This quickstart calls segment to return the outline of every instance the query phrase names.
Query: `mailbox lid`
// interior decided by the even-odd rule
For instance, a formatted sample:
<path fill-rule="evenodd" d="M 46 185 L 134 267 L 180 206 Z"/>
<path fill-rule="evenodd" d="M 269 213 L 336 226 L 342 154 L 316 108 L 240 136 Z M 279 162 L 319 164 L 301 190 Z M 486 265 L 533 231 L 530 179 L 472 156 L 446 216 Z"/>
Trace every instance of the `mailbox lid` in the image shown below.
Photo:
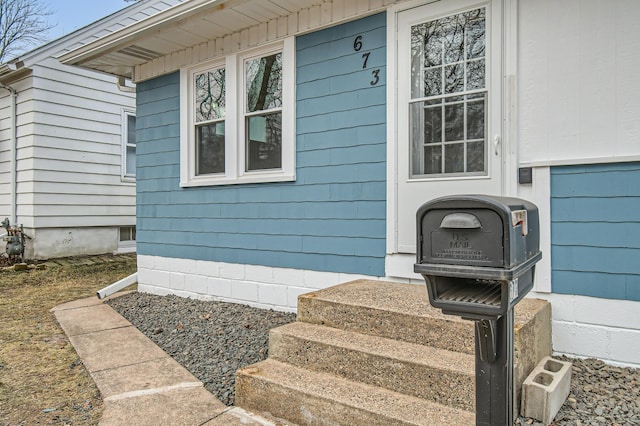
<path fill-rule="evenodd" d="M 419 263 L 447 264 L 492 267 L 504 267 L 504 225 L 502 219 L 495 211 L 485 208 L 436 208 L 426 211 L 420 222 L 420 239 L 419 243 L 421 256 Z"/>
<path fill-rule="evenodd" d="M 537 208 L 533 203 L 517 198 L 483 195 L 461 195 L 442 197 L 423 204 L 417 211 L 417 263 L 459 265 L 513 268 L 539 254 L 539 217 Z M 478 218 L 482 226 L 489 226 L 491 221 L 487 218 L 499 219 L 502 226 L 502 237 L 499 243 L 493 238 L 487 238 L 486 244 L 496 244 L 488 250 L 483 250 L 484 254 L 488 253 L 493 255 L 482 258 L 483 254 L 470 252 L 466 257 L 464 253 L 459 252 L 448 257 L 431 255 L 429 250 L 433 250 L 430 232 L 441 226 L 432 216 L 426 223 L 425 218 L 432 215 L 436 210 L 442 210 L 452 213 L 460 212 L 483 211 L 485 216 L 484 223 Z M 498 233 L 490 235 L 478 233 L 470 236 L 497 237 Z M 502 247 L 502 259 L 497 255 L 498 247 Z M 433 239 L 433 243 L 440 245 L 447 242 Z M 485 243 L 477 243 L 479 247 Z M 495 217 L 488 213 L 493 212 Z"/>

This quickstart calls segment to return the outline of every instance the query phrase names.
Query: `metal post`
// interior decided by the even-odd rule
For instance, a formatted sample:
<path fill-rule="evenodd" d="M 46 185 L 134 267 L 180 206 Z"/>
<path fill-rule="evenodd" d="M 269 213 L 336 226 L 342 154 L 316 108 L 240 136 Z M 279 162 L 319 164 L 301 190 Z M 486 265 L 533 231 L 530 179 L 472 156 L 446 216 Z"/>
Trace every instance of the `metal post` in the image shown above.
<path fill-rule="evenodd" d="M 513 378 L 513 362 L 514 314 L 513 309 L 508 309 L 506 313 L 496 320 L 475 320 L 476 404 L 476 426 L 512 426 L 514 421 Z"/>

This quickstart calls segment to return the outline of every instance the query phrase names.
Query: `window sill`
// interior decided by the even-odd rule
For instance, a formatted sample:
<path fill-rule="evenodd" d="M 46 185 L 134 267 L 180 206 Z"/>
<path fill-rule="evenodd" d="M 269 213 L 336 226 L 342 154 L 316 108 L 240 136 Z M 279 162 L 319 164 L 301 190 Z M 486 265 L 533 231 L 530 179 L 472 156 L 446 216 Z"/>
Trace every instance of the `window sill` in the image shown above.
<path fill-rule="evenodd" d="M 276 174 L 271 173 L 267 174 L 252 174 L 234 178 L 221 176 L 217 177 L 196 177 L 186 180 L 181 180 L 180 185 L 182 187 L 218 186 L 227 185 L 249 184 L 262 183 L 278 182 L 295 181 L 295 174 L 286 174 L 282 173 Z"/>

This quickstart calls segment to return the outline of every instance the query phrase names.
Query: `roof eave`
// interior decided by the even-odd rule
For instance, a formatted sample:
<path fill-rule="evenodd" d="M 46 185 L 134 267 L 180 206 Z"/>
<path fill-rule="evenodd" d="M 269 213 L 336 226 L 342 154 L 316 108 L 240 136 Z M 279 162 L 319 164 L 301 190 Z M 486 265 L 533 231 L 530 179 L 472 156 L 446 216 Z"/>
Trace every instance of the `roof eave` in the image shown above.
<path fill-rule="evenodd" d="M 122 49 L 130 45 L 136 40 L 148 35 L 159 32 L 163 29 L 180 22 L 205 10 L 217 7 L 221 9 L 229 2 L 238 2 L 233 0 L 191 0 L 179 4 L 124 28 L 64 54 L 59 57 L 60 62 L 69 65 L 81 66 L 96 58 Z M 132 77 L 121 71 L 119 72 L 110 72 L 112 74 L 129 78 Z"/>

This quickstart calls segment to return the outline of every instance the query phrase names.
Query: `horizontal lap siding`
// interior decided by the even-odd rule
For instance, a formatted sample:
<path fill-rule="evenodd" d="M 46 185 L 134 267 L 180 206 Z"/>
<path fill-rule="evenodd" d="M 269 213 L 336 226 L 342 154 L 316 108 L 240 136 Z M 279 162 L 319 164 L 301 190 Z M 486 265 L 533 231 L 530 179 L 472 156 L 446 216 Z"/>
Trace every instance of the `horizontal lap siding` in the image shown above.
<path fill-rule="evenodd" d="M 640 162 L 602 165 L 555 167 L 551 171 L 552 211 L 552 279 L 554 292 L 617 299 L 640 301 L 640 202 Z"/>
<path fill-rule="evenodd" d="M 135 107 L 134 97 L 117 89 L 114 78 L 59 64 L 56 60 L 49 58 L 39 62 L 33 72 L 33 95 L 31 135 L 21 134 L 25 137 L 30 136 L 30 144 L 20 149 L 18 153 L 18 217 L 37 227 L 112 226 L 131 225 L 135 224 L 135 186 L 131 183 L 123 183 L 121 177 L 122 106 Z"/>
<path fill-rule="evenodd" d="M 137 245 L 139 254 L 338 272 L 384 276 L 385 234 L 386 159 L 385 92 L 384 68 L 386 28 L 383 14 L 297 38 L 296 127 L 296 182 L 188 188 L 179 188 L 179 77 L 177 73 L 138 84 L 138 141 L 137 162 L 138 220 Z M 364 46 L 362 52 L 353 52 L 353 38 L 359 34 L 363 34 Z M 379 69 L 379 82 L 374 87 L 370 85 L 372 69 Z M 371 51 L 367 69 L 362 69 L 363 51 Z"/>

